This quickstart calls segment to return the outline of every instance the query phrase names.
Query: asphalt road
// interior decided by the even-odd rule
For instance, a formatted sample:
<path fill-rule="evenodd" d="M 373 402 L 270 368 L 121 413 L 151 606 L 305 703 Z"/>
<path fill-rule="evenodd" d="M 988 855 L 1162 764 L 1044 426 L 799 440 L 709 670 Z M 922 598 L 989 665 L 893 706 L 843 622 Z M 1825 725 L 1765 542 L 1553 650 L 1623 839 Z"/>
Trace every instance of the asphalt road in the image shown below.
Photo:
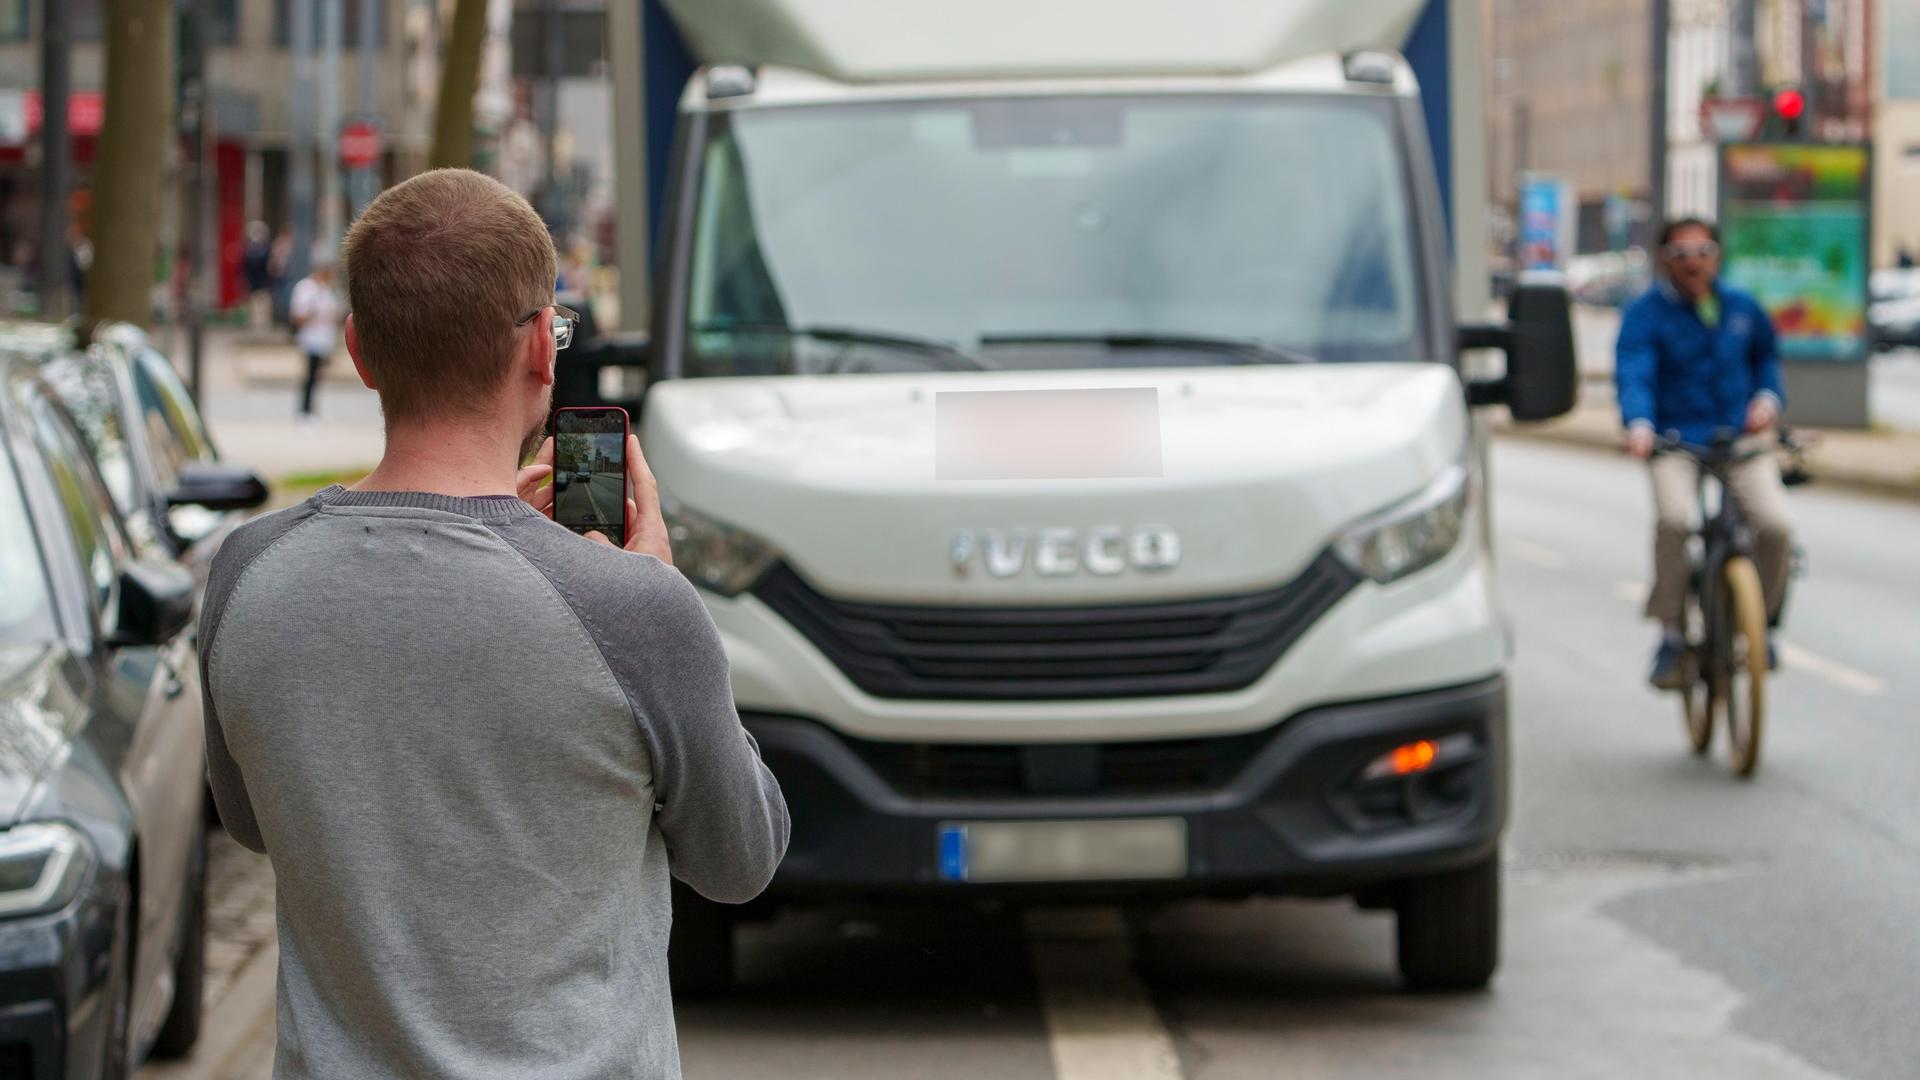
<path fill-rule="evenodd" d="M 573 481 L 556 493 L 556 519 L 565 522 L 594 522 L 617 525 L 624 519 L 624 478 L 618 473 L 592 473 L 588 482 Z"/>
<path fill-rule="evenodd" d="M 1337 902 L 1191 903 L 1148 914 L 1101 908 L 1046 913 L 831 910 L 797 913 L 743 930 L 742 991 L 731 1000 L 678 1006 L 688 1080 L 994 1077 L 998 1080 L 1214 1080 L 1282 1076 L 1881 1077 L 1911 1075 L 1920 1046 L 1911 1011 L 1920 997 L 1920 937 L 1911 928 L 1920 890 L 1920 788 L 1910 778 L 1920 746 L 1915 642 L 1920 642 L 1920 574 L 1913 569 L 1920 505 L 1800 488 L 1793 501 L 1811 564 L 1791 603 L 1764 762 L 1754 781 L 1733 780 L 1720 756 L 1700 761 L 1686 753 L 1676 706 L 1640 683 L 1653 635 L 1636 617 L 1647 550 L 1648 498 L 1639 468 L 1596 452 L 1513 442 L 1497 448 L 1493 491 L 1503 590 L 1518 629 L 1514 676 L 1515 817 L 1507 845 L 1505 961 L 1491 993 L 1465 996 L 1407 996 L 1394 981 L 1391 919 Z M 144 1076 L 168 1079 L 265 1077 L 272 1031 L 270 943 L 252 949 L 214 1013 L 206 1055 Z M 228 845 L 221 860 L 252 859 Z"/>

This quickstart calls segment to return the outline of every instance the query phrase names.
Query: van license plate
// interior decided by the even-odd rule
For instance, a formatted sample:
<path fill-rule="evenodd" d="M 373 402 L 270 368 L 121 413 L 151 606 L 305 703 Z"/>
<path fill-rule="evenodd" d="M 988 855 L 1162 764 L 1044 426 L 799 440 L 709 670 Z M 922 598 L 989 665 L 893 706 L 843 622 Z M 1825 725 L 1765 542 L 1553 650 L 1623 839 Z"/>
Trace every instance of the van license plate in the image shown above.
<path fill-rule="evenodd" d="M 985 883 L 1090 881 L 1181 878 L 1187 874 L 1187 832 L 1184 818 L 1018 822 L 948 822 L 939 826 L 939 874 L 944 881 Z"/>

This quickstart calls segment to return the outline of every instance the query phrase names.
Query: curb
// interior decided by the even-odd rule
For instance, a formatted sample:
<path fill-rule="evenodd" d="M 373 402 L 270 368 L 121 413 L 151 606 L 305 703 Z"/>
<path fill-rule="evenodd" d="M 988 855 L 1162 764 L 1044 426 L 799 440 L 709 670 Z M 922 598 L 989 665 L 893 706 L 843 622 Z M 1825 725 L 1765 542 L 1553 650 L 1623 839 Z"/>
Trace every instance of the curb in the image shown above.
<path fill-rule="evenodd" d="M 1820 460 L 1817 448 L 1807 464 L 1814 485 L 1878 496 L 1920 501 L 1920 475 L 1905 481 L 1878 473 L 1841 467 Z M 1619 439 L 1611 432 L 1594 432 L 1561 421 L 1534 425 L 1519 425 L 1509 420 L 1502 419 L 1493 423 L 1493 432 L 1497 437 L 1549 443 L 1615 453 L 1619 452 Z"/>

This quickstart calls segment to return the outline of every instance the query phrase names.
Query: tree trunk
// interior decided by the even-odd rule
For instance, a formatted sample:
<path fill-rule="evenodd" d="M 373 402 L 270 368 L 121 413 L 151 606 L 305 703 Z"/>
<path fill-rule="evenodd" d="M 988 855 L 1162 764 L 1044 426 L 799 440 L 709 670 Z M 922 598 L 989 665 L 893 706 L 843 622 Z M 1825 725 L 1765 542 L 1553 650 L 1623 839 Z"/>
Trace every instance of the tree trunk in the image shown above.
<path fill-rule="evenodd" d="M 90 236 L 94 254 L 87 282 L 86 328 L 107 320 L 122 320 L 145 326 L 151 322 L 153 285 L 156 279 L 157 234 L 170 142 L 174 129 L 172 72 L 173 0 L 105 0 L 104 116 L 94 169 Z"/>
<path fill-rule="evenodd" d="M 471 141 L 473 122 L 473 100 L 477 87 L 486 32 L 486 0 L 458 0 L 448 41 L 442 57 L 441 77 L 437 100 L 429 168 L 470 167 L 472 160 Z"/>

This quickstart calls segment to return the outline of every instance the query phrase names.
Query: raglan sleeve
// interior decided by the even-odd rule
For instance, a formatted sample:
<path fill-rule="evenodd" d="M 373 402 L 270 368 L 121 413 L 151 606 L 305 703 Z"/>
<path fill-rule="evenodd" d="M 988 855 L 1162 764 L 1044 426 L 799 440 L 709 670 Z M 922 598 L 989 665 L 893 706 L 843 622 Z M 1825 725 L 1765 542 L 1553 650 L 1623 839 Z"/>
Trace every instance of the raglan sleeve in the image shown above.
<path fill-rule="evenodd" d="M 643 628 L 633 641 L 634 657 L 645 665 L 641 678 L 625 680 L 651 754 L 658 809 L 656 820 L 668 846 L 671 873 L 703 896 L 719 902 L 744 903 L 766 888 L 787 848 L 790 832 L 788 812 L 779 784 L 762 760 L 757 745 L 740 721 L 731 692 L 729 664 L 717 629 L 693 585 L 677 572 L 664 569 L 634 625 Z"/>

